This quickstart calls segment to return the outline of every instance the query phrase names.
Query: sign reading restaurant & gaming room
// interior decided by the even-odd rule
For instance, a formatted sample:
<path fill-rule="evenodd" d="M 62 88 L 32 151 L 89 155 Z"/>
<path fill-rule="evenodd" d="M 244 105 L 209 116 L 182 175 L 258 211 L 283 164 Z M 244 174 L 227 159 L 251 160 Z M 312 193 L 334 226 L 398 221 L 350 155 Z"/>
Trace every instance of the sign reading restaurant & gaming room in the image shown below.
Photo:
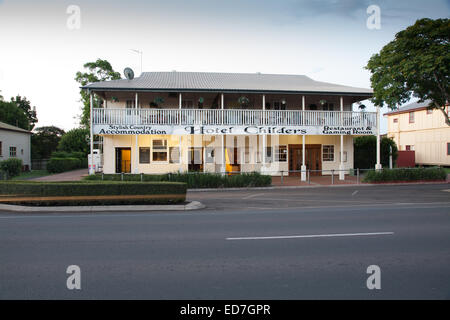
<path fill-rule="evenodd" d="M 369 126 L 365 127 L 343 126 L 256 126 L 252 125 L 250 126 L 202 125 L 180 126 L 176 125 L 172 126 L 162 125 L 93 125 L 94 134 L 105 135 L 189 135 L 193 134 L 214 135 L 261 135 L 265 134 L 274 135 L 376 135 L 376 128 Z"/>

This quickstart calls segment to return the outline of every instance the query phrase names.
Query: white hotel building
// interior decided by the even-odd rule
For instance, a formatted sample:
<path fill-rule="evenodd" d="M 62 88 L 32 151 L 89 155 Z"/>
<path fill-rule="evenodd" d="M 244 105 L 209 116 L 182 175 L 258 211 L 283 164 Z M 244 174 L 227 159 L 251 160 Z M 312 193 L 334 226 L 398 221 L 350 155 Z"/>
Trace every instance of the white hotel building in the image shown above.
<path fill-rule="evenodd" d="M 103 173 L 129 172 L 150 174 L 193 171 L 216 172 L 248 172 L 257 171 L 272 175 L 287 174 L 301 176 L 302 180 L 306 180 L 306 170 L 310 170 L 311 174 L 327 174 L 327 170 L 337 170 L 343 180 L 345 172 L 353 168 L 353 137 L 361 135 L 379 135 L 379 117 L 377 112 L 352 111 L 352 104 L 370 98 L 373 90 L 315 81 L 304 75 L 294 75 L 185 72 L 143 72 L 140 77 L 130 80 L 124 79 L 92 83 L 84 87 L 91 95 L 91 133 L 103 136 Z"/>

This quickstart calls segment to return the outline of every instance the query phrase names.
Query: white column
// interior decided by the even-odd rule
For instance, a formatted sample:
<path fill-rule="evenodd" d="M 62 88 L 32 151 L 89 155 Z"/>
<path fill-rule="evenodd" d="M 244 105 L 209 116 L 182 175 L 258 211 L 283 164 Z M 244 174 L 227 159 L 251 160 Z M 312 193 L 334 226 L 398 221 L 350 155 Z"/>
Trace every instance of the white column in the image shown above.
<path fill-rule="evenodd" d="M 139 156 L 138 151 L 138 136 L 136 133 L 135 138 L 134 159 L 133 164 L 133 168 L 132 172 L 135 174 L 137 174 L 139 173 L 138 166 L 138 160 Z M 136 115 L 135 119 L 138 119 L 137 114 L 138 110 L 138 93 L 135 93 L 135 107 Z"/>
<path fill-rule="evenodd" d="M 225 136 L 223 133 L 221 136 L 221 173 L 225 173 L 226 168 L 225 161 Z M 221 93 L 221 101 L 222 119 L 222 125 L 224 122 L 224 95 L 225 94 Z"/>
<path fill-rule="evenodd" d="M 267 135 L 264 133 L 262 136 L 262 150 L 261 155 L 262 157 L 261 162 L 262 160 L 262 165 L 261 172 L 263 172 L 266 168 L 266 157 L 265 159 L 266 154 L 267 140 Z M 262 98 L 262 105 L 263 115 L 263 119 L 265 119 L 265 96 L 263 93 Z"/>
<path fill-rule="evenodd" d="M 376 156 L 376 162 L 375 169 L 377 170 L 381 170 L 382 168 L 381 162 L 380 159 L 380 109 L 381 108 L 377 107 L 377 111 L 376 115 L 377 119 L 376 123 L 377 125 L 377 137 Z"/>
<path fill-rule="evenodd" d="M 181 126 L 181 119 L 182 119 L 181 115 L 182 103 L 182 95 L 183 94 L 179 93 L 179 123 Z"/>
<path fill-rule="evenodd" d="M 93 94 L 94 93 L 90 92 L 90 157 L 91 161 L 89 161 L 90 166 L 89 167 L 89 175 L 95 174 L 95 171 L 93 167 L 93 141 L 94 143 L 93 138 Z"/>
<path fill-rule="evenodd" d="M 343 144 L 344 136 L 342 135 L 340 135 L 340 155 L 339 176 L 339 180 L 345 180 L 344 164 L 343 159 L 344 161 L 344 142 Z M 340 106 L 341 116 L 341 120 L 343 119 L 344 104 L 344 100 L 342 95 L 340 98 Z M 343 125 L 342 121 L 341 121 L 341 125 Z"/>
<path fill-rule="evenodd" d="M 307 177 L 306 168 L 306 160 L 305 162 L 306 156 L 306 136 L 304 135 L 302 135 L 302 156 L 301 175 L 301 181 L 306 181 Z M 302 110 L 303 114 L 302 115 L 302 119 L 306 118 L 305 117 L 305 97 L 303 94 L 302 99 Z"/>
<path fill-rule="evenodd" d="M 179 166 L 180 164 L 179 168 L 179 172 L 182 173 L 183 171 L 183 165 L 182 148 L 182 135 L 179 135 Z"/>

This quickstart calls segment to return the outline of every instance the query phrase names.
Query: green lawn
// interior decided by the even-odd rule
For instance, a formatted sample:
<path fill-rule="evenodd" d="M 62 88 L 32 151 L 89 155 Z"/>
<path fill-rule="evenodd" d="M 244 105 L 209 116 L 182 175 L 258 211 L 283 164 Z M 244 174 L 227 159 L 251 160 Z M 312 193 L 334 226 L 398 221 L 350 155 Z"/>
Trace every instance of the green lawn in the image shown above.
<path fill-rule="evenodd" d="M 47 170 L 31 170 L 33 171 L 25 172 L 21 173 L 20 175 L 12 178 L 12 180 L 26 180 L 39 177 L 51 175 L 50 174 Z"/>

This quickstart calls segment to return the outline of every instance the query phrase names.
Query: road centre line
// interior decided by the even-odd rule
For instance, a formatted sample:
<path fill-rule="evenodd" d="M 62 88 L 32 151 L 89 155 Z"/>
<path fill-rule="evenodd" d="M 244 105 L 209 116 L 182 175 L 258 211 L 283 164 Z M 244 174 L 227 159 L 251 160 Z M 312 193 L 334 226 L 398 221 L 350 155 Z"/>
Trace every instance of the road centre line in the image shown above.
<path fill-rule="evenodd" d="M 332 234 L 328 234 L 306 235 L 302 235 L 280 236 L 274 236 L 252 237 L 231 237 L 225 239 L 227 240 L 263 240 L 280 239 L 284 239 L 307 238 L 313 238 L 336 237 L 341 237 L 364 236 L 387 235 L 392 235 L 395 233 L 393 232 L 374 232 L 370 233 L 354 233 Z"/>

